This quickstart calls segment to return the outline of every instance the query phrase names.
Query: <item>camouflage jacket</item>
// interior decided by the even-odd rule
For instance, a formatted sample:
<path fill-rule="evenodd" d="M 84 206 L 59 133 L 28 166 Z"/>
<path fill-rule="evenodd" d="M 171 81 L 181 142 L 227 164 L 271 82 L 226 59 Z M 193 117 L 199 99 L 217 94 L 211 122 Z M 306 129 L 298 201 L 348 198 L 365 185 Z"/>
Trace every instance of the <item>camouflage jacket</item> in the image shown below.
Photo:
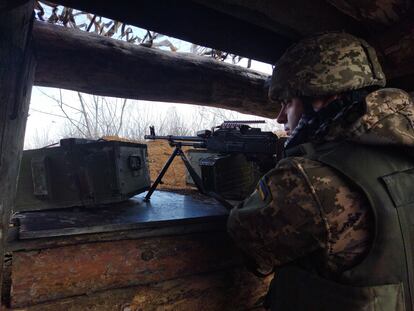
<path fill-rule="evenodd" d="M 228 222 L 228 231 L 238 245 L 255 263 L 259 272 L 263 274 L 270 273 L 276 267 L 304 259 L 315 264 L 315 268 L 323 274 L 333 276 L 357 264 L 367 252 L 374 236 L 373 217 L 367 200 L 359 189 L 350 181 L 331 168 L 318 162 L 299 157 L 285 158 L 271 171 L 260 180 L 254 193 L 241 205 L 231 211 Z M 365 100 L 366 112 L 361 118 L 351 124 L 339 121 L 330 125 L 323 139 L 330 141 L 347 139 L 361 144 L 394 145 L 398 148 L 403 147 L 414 148 L 414 107 L 408 94 L 398 89 L 382 89 L 368 95 Z"/>

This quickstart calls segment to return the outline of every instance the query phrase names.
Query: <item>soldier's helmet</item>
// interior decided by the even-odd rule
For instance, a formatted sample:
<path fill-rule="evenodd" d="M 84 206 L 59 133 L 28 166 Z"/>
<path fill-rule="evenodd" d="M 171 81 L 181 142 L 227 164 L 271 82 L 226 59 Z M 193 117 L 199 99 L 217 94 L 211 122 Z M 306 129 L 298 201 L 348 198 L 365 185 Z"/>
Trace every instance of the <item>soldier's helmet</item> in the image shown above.
<path fill-rule="evenodd" d="M 375 51 L 368 43 L 347 33 L 331 32 L 306 38 L 288 49 L 275 65 L 269 91 L 269 98 L 274 101 L 279 101 L 294 97 L 305 96 L 313 97 L 337 94 L 370 86 L 385 86 L 386 81 Z"/>

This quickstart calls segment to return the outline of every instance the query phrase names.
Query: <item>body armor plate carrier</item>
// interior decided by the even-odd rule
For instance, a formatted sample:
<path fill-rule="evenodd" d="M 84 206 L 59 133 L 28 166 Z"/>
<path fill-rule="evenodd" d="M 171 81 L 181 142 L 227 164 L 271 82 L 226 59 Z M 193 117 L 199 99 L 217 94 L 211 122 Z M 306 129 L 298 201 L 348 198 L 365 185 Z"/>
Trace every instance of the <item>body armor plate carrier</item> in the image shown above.
<path fill-rule="evenodd" d="M 310 144 L 298 146 L 297 150 L 302 150 L 301 156 L 324 163 L 346 176 L 364 192 L 370 203 L 375 219 L 375 236 L 368 254 L 361 263 L 342 273 L 338 279 L 334 281 L 322 277 L 317 273 L 291 265 L 277 269 L 268 297 L 272 310 L 295 311 L 305 310 L 310 311 L 372 311 L 376 310 L 387 311 L 413 311 L 413 301 L 414 281 L 413 274 L 414 262 L 413 258 L 414 228 L 414 155 L 395 148 L 365 146 L 348 142 L 333 144 L 327 144 L 316 147 Z"/>

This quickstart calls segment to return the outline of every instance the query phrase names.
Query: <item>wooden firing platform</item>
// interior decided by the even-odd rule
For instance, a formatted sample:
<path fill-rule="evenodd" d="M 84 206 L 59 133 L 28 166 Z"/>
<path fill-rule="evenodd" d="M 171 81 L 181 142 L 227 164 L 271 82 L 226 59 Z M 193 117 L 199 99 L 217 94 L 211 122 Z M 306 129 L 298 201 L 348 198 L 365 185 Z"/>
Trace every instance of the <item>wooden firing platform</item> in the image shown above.
<path fill-rule="evenodd" d="M 19 213 L 13 218 L 19 222 L 19 239 L 23 240 L 28 239 L 67 236 L 90 233 L 98 233 L 149 228 L 158 228 L 188 224 L 204 223 L 208 221 L 218 221 L 224 223 L 228 214 L 227 210 L 212 199 L 199 195 L 195 196 L 163 191 L 157 191 L 152 196 L 150 202 L 145 202 L 142 195 L 136 196 L 125 202 L 110 205 L 106 207 L 86 208 L 75 208 Z"/>
<path fill-rule="evenodd" d="M 9 250 L 12 254 L 9 282 L 8 299 L 12 310 L 76 310 L 121 310 L 125 311 L 142 310 L 242 310 L 257 309 L 260 298 L 266 291 L 270 279 L 260 279 L 247 272 L 243 267 L 240 255 L 227 235 L 226 229 L 227 211 L 213 200 L 198 195 L 194 196 L 162 191 L 153 194 L 150 202 L 143 202 L 143 194 L 121 204 L 95 208 L 79 208 L 19 213 L 14 216 L 14 239 L 10 242 Z"/>

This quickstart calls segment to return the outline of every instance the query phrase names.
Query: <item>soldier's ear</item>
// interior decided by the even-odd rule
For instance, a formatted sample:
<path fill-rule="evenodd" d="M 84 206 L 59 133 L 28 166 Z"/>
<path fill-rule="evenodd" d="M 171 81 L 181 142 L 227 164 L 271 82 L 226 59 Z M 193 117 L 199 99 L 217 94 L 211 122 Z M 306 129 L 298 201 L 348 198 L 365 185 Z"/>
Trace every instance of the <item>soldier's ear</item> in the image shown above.
<path fill-rule="evenodd" d="M 341 97 L 341 95 L 337 94 L 333 94 L 335 95 L 330 95 L 322 97 L 315 98 L 312 102 L 312 104 L 314 111 L 318 111 L 323 108 L 327 106 L 334 101 Z"/>
<path fill-rule="evenodd" d="M 325 97 L 325 98 L 326 105 L 328 105 L 332 102 L 336 100 L 341 98 L 343 96 L 340 94 L 333 94 L 335 95 L 330 95 Z"/>
<path fill-rule="evenodd" d="M 313 108 L 314 111 L 316 112 L 320 110 L 321 109 L 326 106 L 326 103 L 323 98 L 314 98 L 316 99 L 312 100 L 311 104 Z"/>

